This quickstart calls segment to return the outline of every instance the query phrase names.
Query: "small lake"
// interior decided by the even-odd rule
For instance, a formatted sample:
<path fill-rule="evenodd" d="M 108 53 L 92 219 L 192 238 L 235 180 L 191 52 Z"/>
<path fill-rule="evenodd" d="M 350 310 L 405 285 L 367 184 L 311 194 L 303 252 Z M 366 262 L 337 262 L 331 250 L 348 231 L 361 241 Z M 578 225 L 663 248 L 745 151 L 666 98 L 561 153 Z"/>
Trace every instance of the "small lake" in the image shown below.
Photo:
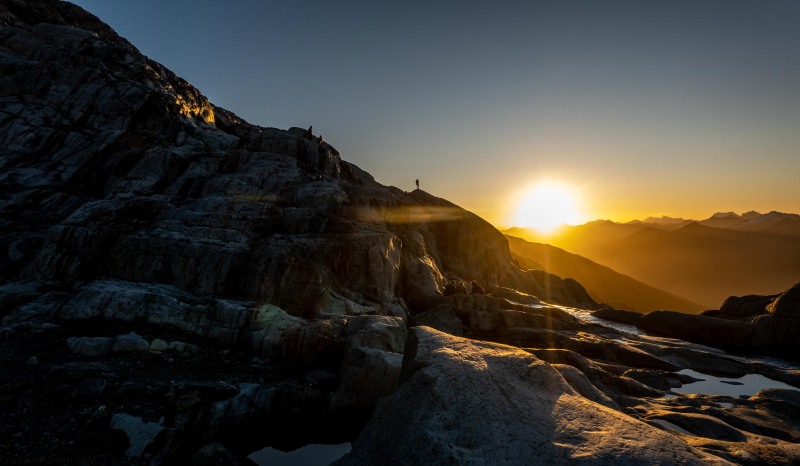
<path fill-rule="evenodd" d="M 340 458 L 352 448 L 351 443 L 335 444 L 334 445 L 316 444 L 307 445 L 292 451 L 286 452 L 269 447 L 263 449 L 250 454 L 248 458 L 257 464 L 263 466 L 294 466 L 298 465 L 317 466 L 326 466 Z"/>
<path fill-rule="evenodd" d="M 685 384 L 681 387 L 672 389 L 675 392 L 686 394 L 723 395 L 737 398 L 741 396 L 753 396 L 761 390 L 769 388 L 778 388 L 796 390 L 800 391 L 799 389 L 785 383 L 768 378 L 758 374 L 748 374 L 738 378 L 726 377 L 718 377 L 702 373 L 689 369 L 683 369 L 677 373 L 704 380 Z"/>

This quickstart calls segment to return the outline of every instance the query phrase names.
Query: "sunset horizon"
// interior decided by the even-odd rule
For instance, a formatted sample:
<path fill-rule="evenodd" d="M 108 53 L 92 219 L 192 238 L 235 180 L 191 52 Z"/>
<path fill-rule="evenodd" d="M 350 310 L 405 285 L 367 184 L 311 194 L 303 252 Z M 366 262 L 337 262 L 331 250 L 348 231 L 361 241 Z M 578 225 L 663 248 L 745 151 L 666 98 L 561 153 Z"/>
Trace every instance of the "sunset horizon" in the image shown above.
<path fill-rule="evenodd" d="M 563 226 L 572 227 L 579 226 L 594 222 L 608 221 L 622 224 L 634 222 L 644 222 L 648 219 L 670 219 L 692 221 L 700 221 L 709 219 L 718 214 L 732 214 L 740 216 L 743 214 L 754 212 L 761 214 L 777 213 L 784 214 L 798 214 L 797 212 L 781 211 L 773 209 L 760 211 L 755 209 L 741 210 L 738 211 L 721 209 L 705 214 L 694 216 L 666 213 L 641 214 L 636 216 L 616 217 L 586 217 L 587 219 L 573 223 L 567 222 L 559 223 L 558 226 Z M 557 227 L 553 229 L 540 229 L 534 226 L 524 226 L 513 222 L 499 223 L 490 222 L 497 228 L 502 231 L 512 228 L 528 228 L 534 230 L 543 235 L 557 235 L 559 230 Z"/>

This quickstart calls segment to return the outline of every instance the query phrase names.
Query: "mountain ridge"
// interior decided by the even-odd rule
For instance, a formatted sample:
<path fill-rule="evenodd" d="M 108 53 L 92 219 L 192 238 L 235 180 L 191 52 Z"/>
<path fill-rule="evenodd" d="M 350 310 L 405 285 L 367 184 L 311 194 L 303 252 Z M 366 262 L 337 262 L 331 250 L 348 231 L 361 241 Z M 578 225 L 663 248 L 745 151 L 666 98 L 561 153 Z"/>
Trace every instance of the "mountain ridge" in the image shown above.
<path fill-rule="evenodd" d="M 667 290 L 696 302 L 717 305 L 730 296 L 753 294 L 770 294 L 776 289 L 787 288 L 793 284 L 800 272 L 800 214 L 773 212 L 765 214 L 749 212 L 743 216 L 733 213 L 718 213 L 704 220 L 663 223 L 618 223 L 602 220 L 566 228 L 558 235 L 544 237 L 530 230 L 512 229 L 503 232 L 532 241 L 550 244 L 590 259 L 656 287 Z"/>
<path fill-rule="evenodd" d="M 698 313 L 711 307 L 686 300 L 676 295 L 641 282 L 581 256 L 570 253 L 560 248 L 542 243 L 533 243 L 507 235 L 512 252 L 523 267 L 536 267 L 559 276 L 573 278 L 582 284 L 595 301 L 620 309 L 644 312 L 666 309 L 692 313 Z"/>

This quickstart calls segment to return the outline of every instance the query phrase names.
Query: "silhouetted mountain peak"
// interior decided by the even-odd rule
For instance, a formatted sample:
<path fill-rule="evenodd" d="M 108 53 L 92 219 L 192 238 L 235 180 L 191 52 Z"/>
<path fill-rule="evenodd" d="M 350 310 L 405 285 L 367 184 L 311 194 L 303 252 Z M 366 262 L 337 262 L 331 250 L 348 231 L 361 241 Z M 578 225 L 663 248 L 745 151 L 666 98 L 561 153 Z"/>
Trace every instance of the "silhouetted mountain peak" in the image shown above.
<path fill-rule="evenodd" d="M 688 221 L 682 218 L 665 216 L 655 217 L 651 216 L 642 221 L 642 223 L 662 225 L 672 225 Z"/>
<path fill-rule="evenodd" d="M 731 217 L 739 219 L 742 218 L 742 217 L 734 212 L 718 212 L 714 214 L 707 220 L 722 218 L 729 218 Z"/>
<path fill-rule="evenodd" d="M 599 220 L 590 221 L 583 225 L 586 225 L 603 226 L 618 225 L 619 223 L 610 220 L 602 219 L 597 219 Z"/>
<path fill-rule="evenodd" d="M 718 228 L 729 228 L 744 221 L 741 216 L 733 212 L 717 212 L 710 217 L 699 222 L 702 225 Z"/>
<path fill-rule="evenodd" d="M 674 233 L 691 234 L 707 234 L 720 231 L 722 229 L 713 227 L 697 221 L 694 221 L 687 224 L 676 230 Z"/>
<path fill-rule="evenodd" d="M 776 233 L 785 234 L 796 229 L 795 224 L 800 223 L 800 215 L 772 211 L 768 213 L 750 217 L 733 227 L 738 230 L 749 231 L 763 231 L 767 232 L 777 227 Z"/>

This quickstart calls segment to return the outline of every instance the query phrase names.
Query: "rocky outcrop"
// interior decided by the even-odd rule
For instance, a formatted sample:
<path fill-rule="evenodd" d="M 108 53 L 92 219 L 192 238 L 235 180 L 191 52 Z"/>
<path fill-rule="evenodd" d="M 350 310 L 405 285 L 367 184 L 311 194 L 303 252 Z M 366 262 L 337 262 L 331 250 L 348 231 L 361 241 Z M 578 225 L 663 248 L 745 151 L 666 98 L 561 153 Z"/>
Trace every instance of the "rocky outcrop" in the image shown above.
<path fill-rule="evenodd" d="M 774 318 L 793 319 L 800 319 L 800 283 L 798 283 L 781 294 L 776 297 L 773 302 L 767 306 L 767 310 Z"/>
<path fill-rule="evenodd" d="M 354 445 L 353 450 L 336 464 L 344 465 L 367 464 L 445 464 L 454 463 L 529 464 L 533 463 L 560 464 L 580 458 L 581 464 L 628 464 L 636 462 L 651 464 L 725 464 L 722 460 L 690 447 L 677 437 L 660 432 L 655 428 L 580 396 L 553 367 L 524 352 L 509 346 L 467 340 L 447 335 L 421 326 L 412 330 L 411 344 L 403 364 L 403 383 L 393 395 L 380 401 L 374 414 Z"/>
<path fill-rule="evenodd" d="M 756 327 L 755 344 L 761 346 L 776 346 L 781 349 L 795 350 L 800 342 L 800 284 L 796 284 L 777 297 L 767 308 L 768 314 L 755 317 L 753 321 Z"/>
<path fill-rule="evenodd" d="M 594 317 L 630 324 L 655 333 L 718 347 L 752 350 L 780 354 L 784 357 L 794 358 L 794 349 L 800 341 L 800 283 L 778 295 L 764 296 L 751 295 L 726 299 L 720 309 L 706 311 L 699 315 L 693 315 L 669 311 L 655 311 L 644 315 L 628 311 L 605 308 L 593 312 Z"/>
<path fill-rule="evenodd" d="M 602 308 L 593 312 L 592 315 L 599 318 L 623 323 L 635 325 L 642 316 L 643 314 L 637 312 L 622 310 L 611 308 Z"/>
<path fill-rule="evenodd" d="M 404 322 L 398 318 L 365 316 L 349 319 L 346 331 L 346 351 L 341 366 L 339 387 L 331 401 L 331 410 L 352 409 L 362 411 L 370 411 L 380 397 L 391 394 L 395 390 L 401 367 L 402 357 L 406 342 L 407 329 Z"/>
<path fill-rule="evenodd" d="M 78 288 L 97 279 L 172 286 L 192 295 L 195 301 L 208 299 L 271 303 L 300 318 L 371 314 L 403 316 L 408 309 L 443 291 L 446 275 L 488 284 L 503 284 L 554 301 L 591 306 L 593 302 L 578 283 L 541 273 L 523 271 L 513 264 L 506 239 L 487 222 L 449 202 L 418 190 L 408 193 L 376 183 L 369 174 L 344 161 L 331 145 L 307 139 L 302 128 L 283 130 L 252 125 L 213 105 L 196 89 L 159 64 L 148 59 L 94 17 L 72 5 L 50 0 L 31 5 L 27 2 L 5 2 L 2 8 L 4 27 L 0 34 L 4 46 L 0 72 L 3 78 L 0 117 L 0 218 L 2 222 L 0 275 L 5 283 L 25 283 L 25 297 L 7 287 L 9 303 L 31 298 L 28 292 L 50 286 L 95 302 L 94 288 Z"/>
<path fill-rule="evenodd" d="M 718 310 L 711 310 L 705 311 L 701 314 L 713 317 L 724 318 L 734 320 L 744 320 L 749 321 L 755 316 L 767 313 L 767 306 L 771 304 L 778 295 L 766 296 L 749 295 L 745 296 L 731 296 L 725 300 Z"/>
<path fill-rule="evenodd" d="M 655 311 L 644 315 L 635 323 L 638 327 L 661 334 L 714 346 L 746 348 L 752 347 L 754 326 L 748 323 L 732 321 L 703 316 L 686 314 L 670 311 Z"/>

